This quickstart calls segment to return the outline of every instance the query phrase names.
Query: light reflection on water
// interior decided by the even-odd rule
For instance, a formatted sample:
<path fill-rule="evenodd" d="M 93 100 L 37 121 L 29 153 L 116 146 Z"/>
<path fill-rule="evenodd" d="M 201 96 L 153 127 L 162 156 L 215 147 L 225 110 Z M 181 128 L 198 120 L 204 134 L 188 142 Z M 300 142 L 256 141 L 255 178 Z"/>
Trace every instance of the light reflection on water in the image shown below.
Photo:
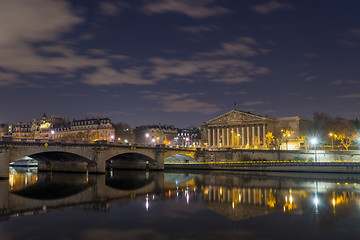
<path fill-rule="evenodd" d="M 61 239 L 65 238 L 90 239 L 105 236 L 109 239 L 117 239 L 119 235 L 137 239 L 152 238 L 168 239 L 201 238 L 213 239 L 221 237 L 231 239 L 253 239 L 257 238 L 276 239 L 292 236 L 291 239 L 317 239 L 321 237 L 331 239 L 357 236 L 359 232 L 356 224 L 360 219 L 359 209 L 360 199 L 360 176 L 321 174 L 278 174 L 227 172 L 204 172 L 174 171 L 157 172 L 135 171 L 110 171 L 103 175 L 40 173 L 35 170 L 11 169 L 8 181 L 0 181 L 0 234 L 8 239 L 16 239 L 27 236 L 32 236 L 36 239 Z M 55 229 L 55 224 L 66 232 Z"/>

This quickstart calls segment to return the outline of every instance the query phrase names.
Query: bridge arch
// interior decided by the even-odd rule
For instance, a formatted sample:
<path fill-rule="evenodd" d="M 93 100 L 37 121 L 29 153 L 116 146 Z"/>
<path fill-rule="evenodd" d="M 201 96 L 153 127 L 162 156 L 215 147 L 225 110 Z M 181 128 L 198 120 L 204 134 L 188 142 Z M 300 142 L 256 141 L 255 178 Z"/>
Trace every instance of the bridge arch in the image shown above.
<path fill-rule="evenodd" d="M 36 160 L 38 163 L 38 169 L 48 171 L 58 171 L 81 172 L 85 172 L 96 167 L 96 162 L 80 154 L 75 152 L 61 151 L 38 151 L 34 151 L 22 152 L 23 156 L 19 158 L 20 154 L 14 154 L 9 162 L 16 162 L 23 159 L 27 159 L 25 157 Z"/>
<path fill-rule="evenodd" d="M 143 153 L 133 152 L 124 152 L 111 157 L 106 160 L 105 159 L 106 166 L 109 170 L 109 168 L 114 169 L 147 169 L 150 163 L 154 162 L 153 158 Z"/>

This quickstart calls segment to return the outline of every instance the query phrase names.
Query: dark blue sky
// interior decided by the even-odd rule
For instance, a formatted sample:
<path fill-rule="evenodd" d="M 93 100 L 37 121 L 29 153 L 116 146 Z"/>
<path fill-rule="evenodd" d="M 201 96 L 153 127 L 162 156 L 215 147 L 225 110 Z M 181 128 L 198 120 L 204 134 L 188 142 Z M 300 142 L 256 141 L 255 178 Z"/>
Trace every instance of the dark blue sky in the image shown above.
<path fill-rule="evenodd" d="M 173 124 L 178 127 L 196 125 L 231 110 L 237 101 L 237 109 L 271 117 L 300 116 L 311 118 L 314 112 L 321 112 L 350 119 L 359 117 L 360 109 L 359 77 L 360 73 L 360 1 L 341 1 L 323 0 L 311 1 L 279 1 L 257 0 L 245 1 L 223 0 L 143 0 L 119 1 L 1 0 L 0 5 L 0 91 L 1 108 L 0 122 L 28 121 L 41 117 L 42 113 L 73 119 L 96 116 L 108 116 L 115 122 L 125 122 L 134 127 L 141 124 L 156 123 Z"/>

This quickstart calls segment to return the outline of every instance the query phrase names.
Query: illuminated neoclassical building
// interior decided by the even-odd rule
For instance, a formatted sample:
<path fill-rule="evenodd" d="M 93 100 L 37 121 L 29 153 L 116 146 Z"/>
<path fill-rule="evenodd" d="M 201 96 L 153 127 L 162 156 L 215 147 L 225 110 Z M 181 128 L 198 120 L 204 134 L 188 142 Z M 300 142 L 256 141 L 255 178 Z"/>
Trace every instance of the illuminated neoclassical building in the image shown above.
<path fill-rule="evenodd" d="M 265 116 L 266 117 L 243 111 L 233 110 L 229 112 L 208 121 L 201 125 L 202 133 L 202 142 L 211 147 L 256 148 L 269 148 L 267 138 L 267 134 L 270 132 L 279 143 L 279 148 L 293 150 L 300 149 L 301 142 L 299 139 L 308 128 L 312 121 L 297 117 L 272 118 Z"/>

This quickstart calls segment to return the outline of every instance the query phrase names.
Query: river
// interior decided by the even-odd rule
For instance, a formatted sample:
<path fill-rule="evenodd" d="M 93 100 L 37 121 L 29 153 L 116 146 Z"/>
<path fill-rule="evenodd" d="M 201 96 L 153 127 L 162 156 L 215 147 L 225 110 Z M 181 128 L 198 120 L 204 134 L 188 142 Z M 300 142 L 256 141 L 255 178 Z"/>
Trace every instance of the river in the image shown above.
<path fill-rule="evenodd" d="M 220 171 L 172 171 L 158 172 L 136 171 L 109 171 L 104 175 L 74 174 L 44 172 L 38 173 L 36 169 L 11 169 L 9 179 L 0 181 L 0 240 L 25 239 L 155 239 L 294 239 L 356 239 L 360 233 L 360 175 L 288 173 L 275 173 Z"/>

